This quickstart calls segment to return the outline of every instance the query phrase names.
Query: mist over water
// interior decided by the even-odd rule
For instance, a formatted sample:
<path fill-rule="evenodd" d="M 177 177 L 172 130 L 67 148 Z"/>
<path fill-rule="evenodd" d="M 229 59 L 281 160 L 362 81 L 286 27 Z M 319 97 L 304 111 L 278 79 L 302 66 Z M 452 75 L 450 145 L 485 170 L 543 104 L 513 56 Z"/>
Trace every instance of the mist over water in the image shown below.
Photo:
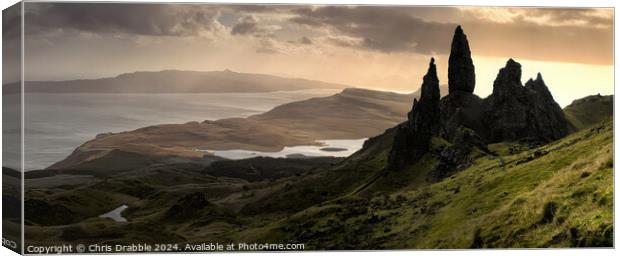
<path fill-rule="evenodd" d="M 245 117 L 267 111 L 278 105 L 310 98 L 332 95 L 340 91 L 329 89 L 260 93 L 211 93 L 189 94 L 119 94 L 85 93 L 58 94 L 30 93 L 25 95 L 25 170 L 43 169 L 68 156 L 76 147 L 102 133 L 128 131 L 151 125 L 179 123 L 194 121 L 214 120 L 233 117 Z"/>

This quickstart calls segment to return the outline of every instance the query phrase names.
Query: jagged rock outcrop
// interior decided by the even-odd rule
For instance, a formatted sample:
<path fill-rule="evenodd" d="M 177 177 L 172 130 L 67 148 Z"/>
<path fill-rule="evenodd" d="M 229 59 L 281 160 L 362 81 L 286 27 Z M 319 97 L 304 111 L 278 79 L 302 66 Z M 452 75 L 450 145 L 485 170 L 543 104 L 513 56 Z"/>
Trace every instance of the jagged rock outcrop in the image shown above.
<path fill-rule="evenodd" d="M 408 115 L 408 120 L 398 126 L 391 151 L 388 160 L 388 170 L 398 170 L 409 164 L 413 163 L 420 159 L 424 154 L 428 152 L 433 135 L 438 134 L 440 122 L 440 111 L 439 104 L 440 96 L 439 85 L 434 58 L 431 58 L 428 70 L 423 80 L 421 96 L 419 101 L 414 100 L 412 109 Z"/>
<path fill-rule="evenodd" d="M 437 158 L 437 163 L 431 171 L 427 175 L 427 180 L 431 182 L 437 182 L 450 176 L 455 173 L 471 166 L 473 162 L 471 155 L 472 150 L 475 148 L 484 152 L 490 153 L 484 140 L 474 131 L 461 125 L 455 130 L 451 139 L 452 145 L 443 145 L 433 152 Z"/>
<path fill-rule="evenodd" d="M 449 81 L 449 93 L 460 91 L 469 93 L 473 93 L 475 86 L 475 71 L 467 38 L 460 25 L 455 30 L 451 46 L 451 51 L 449 59 L 448 77 Z"/>
<path fill-rule="evenodd" d="M 472 165 L 473 161 L 470 155 L 469 156 L 470 150 L 465 150 L 458 145 L 453 145 L 442 148 L 438 155 L 438 162 L 436 166 L 429 172 L 427 176 L 427 180 L 431 182 L 436 182 L 440 181 L 445 178 L 450 176 L 456 172 L 460 170 L 466 169 Z"/>
<path fill-rule="evenodd" d="M 500 70 L 494 82 L 492 94 L 484 100 L 483 122 L 487 130 L 486 138 L 489 143 L 504 141 L 516 141 L 529 142 L 537 144 L 549 142 L 566 136 L 569 131 L 569 125 L 561 109 L 551 95 L 540 74 L 535 80 L 530 79 L 524 87 L 521 82 L 521 65 L 512 59 L 508 59 L 505 67 Z"/>
<path fill-rule="evenodd" d="M 551 93 L 545 83 L 540 73 L 538 73 L 536 79 L 534 80 L 530 78 L 525 84 L 525 88 L 536 91 L 540 98 L 539 104 L 532 105 L 539 109 L 535 109 L 534 121 L 541 128 L 539 131 L 539 137 L 544 138 L 544 142 L 547 142 L 559 139 L 569 134 L 571 130 L 570 122 L 567 120 L 562 109 L 554 99 Z"/>
<path fill-rule="evenodd" d="M 525 83 L 525 87 L 529 89 L 533 90 L 537 92 L 542 96 L 544 100 L 552 104 L 557 104 L 553 98 L 553 97 L 550 92 L 543 79 L 541 73 L 537 73 L 537 76 L 535 80 L 531 78 Z"/>
<path fill-rule="evenodd" d="M 388 160 L 388 169 L 399 170 L 417 161 L 429 150 L 432 137 L 437 135 L 449 141 L 452 145 L 434 153 L 438 156 L 438 165 L 429 174 L 428 180 L 436 181 L 444 178 L 470 165 L 469 154 L 474 147 L 484 152 L 489 152 L 486 144 L 505 141 L 514 141 L 541 144 L 562 138 L 569 133 L 569 124 L 559 106 L 555 101 L 540 74 L 534 79 L 530 79 L 524 86 L 521 81 L 521 65 L 512 59 L 508 60 L 505 67 L 500 70 L 493 84 L 493 93 L 484 100 L 473 94 L 475 83 L 475 72 L 467 39 L 460 26 L 455 30 L 449 62 L 449 94 L 440 100 L 436 68 L 432 59 L 422 87 L 422 93 L 419 101 L 415 100 L 412 111 L 408 115 L 408 120 L 396 127 L 394 141 Z"/>

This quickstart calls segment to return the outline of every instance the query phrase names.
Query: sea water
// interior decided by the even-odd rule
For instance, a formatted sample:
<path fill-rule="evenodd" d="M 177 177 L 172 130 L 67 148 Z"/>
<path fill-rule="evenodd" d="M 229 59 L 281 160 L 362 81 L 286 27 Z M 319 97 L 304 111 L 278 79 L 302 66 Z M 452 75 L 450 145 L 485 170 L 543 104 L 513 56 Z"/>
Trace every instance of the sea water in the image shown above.
<path fill-rule="evenodd" d="M 345 157 L 349 156 L 362 148 L 363 144 L 366 139 L 343 139 L 339 140 L 319 140 L 320 146 L 307 145 L 297 146 L 290 146 L 284 147 L 281 151 L 273 152 L 267 152 L 243 150 L 219 150 L 197 149 L 197 151 L 209 152 L 220 157 L 237 160 L 262 156 L 267 157 L 281 158 L 292 157 L 319 157 L 324 156 Z"/>
<path fill-rule="evenodd" d="M 94 139 L 97 134 L 103 133 L 128 131 L 151 125 L 181 123 L 236 117 L 245 117 L 265 112 L 281 104 L 317 97 L 332 95 L 340 91 L 328 89 L 262 93 L 205 93 L 135 94 L 75 93 L 60 94 L 50 93 L 29 93 L 25 95 L 25 137 L 25 170 L 43 169 L 63 159 L 84 142 Z M 4 132 L 18 133 L 20 129 L 11 129 Z M 18 95 L 2 96 L 6 100 Z"/>

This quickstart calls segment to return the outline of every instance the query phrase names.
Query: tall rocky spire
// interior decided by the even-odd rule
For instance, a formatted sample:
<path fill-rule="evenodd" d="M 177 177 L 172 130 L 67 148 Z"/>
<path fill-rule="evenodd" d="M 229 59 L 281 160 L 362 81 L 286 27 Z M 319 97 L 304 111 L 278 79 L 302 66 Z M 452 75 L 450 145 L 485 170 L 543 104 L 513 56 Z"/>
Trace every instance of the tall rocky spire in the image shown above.
<path fill-rule="evenodd" d="M 449 92 L 461 91 L 464 92 L 473 93 L 475 86 L 475 71 L 467 38 L 462 29 L 459 25 L 455 31 L 452 42 L 449 60 L 448 75 Z"/>
<path fill-rule="evenodd" d="M 397 170 L 401 169 L 407 165 L 415 162 L 421 158 L 429 149 L 432 136 L 438 134 L 440 111 L 439 107 L 440 93 L 435 63 L 433 58 L 431 58 L 427 73 L 424 77 L 419 101 L 415 100 L 411 111 L 408 115 L 408 120 L 398 126 L 397 134 L 395 136 L 393 146 L 388 159 L 388 169 L 393 170 Z"/>

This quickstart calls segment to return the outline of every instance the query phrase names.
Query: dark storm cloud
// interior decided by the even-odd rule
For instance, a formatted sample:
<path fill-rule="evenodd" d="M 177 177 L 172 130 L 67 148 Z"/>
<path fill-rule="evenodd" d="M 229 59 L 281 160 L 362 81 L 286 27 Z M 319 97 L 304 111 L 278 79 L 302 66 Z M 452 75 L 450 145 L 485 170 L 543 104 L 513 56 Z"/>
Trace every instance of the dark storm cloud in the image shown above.
<path fill-rule="evenodd" d="M 230 33 L 233 35 L 247 35 L 261 38 L 264 37 L 275 37 L 275 32 L 282 28 L 279 26 L 266 24 L 261 22 L 253 15 L 247 15 L 238 19 L 237 23 L 233 24 Z"/>
<path fill-rule="evenodd" d="M 16 4 L 2 11 L 2 23 L 3 41 L 9 40 L 20 36 L 21 32 L 21 5 Z"/>
<path fill-rule="evenodd" d="M 259 28 L 257 24 L 257 21 L 253 16 L 249 15 L 251 16 L 246 16 L 240 19 L 239 22 L 232 27 L 231 34 L 236 35 L 243 35 L 252 34 L 258 32 L 259 32 Z"/>
<path fill-rule="evenodd" d="M 152 36 L 192 36 L 197 35 L 202 31 L 211 31 L 217 28 L 216 12 L 214 9 L 196 8 L 190 5 L 146 4 L 112 3 L 32 3 L 27 5 L 26 28 L 28 33 L 47 32 L 57 30 L 73 30 L 97 33 L 119 33 Z"/>
<path fill-rule="evenodd" d="M 592 9 L 581 8 L 577 9 L 565 8 L 529 8 L 520 10 L 524 11 L 520 18 L 533 17 L 547 17 L 550 23 L 557 23 L 561 24 L 566 23 L 581 23 L 586 26 L 602 26 L 606 27 L 611 25 L 613 21 L 611 17 L 604 17 L 597 15 L 596 10 Z"/>
<path fill-rule="evenodd" d="M 326 27 L 348 36 L 359 38 L 362 43 L 358 46 L 384 52 L 416 52 L 426 54 L 437 52 L 445 53 L 449 50 L 445 47 L 451 38 L 451 34 L 456 24 L 427 21 L 412 15 L 412 8 L 398 7 L 360 6 L 356 7 L 338 6 L 326 6 L 315 8 L 299 8 L 293 12 L 298 15 L 290 20 L 296 23 L 317 27 Z"/>
<path fill-rule="evenodd" d="M 275 5 L 253 4 L 240 4 L 236 5 L 235 4 L 231 5 L 225 5 L 221 8 L 236 12 L 251 13 L 278 13 L 287 12 L 295 6 L 289 5 L 291 6 L 283 5 Z"/>
<path fill-rule="evenodd" d="M 463 25 L 477 54 L 489 56 L 510 57 L 607 65 L 613 62 L 613 34 L 611 30 L 612 18 L 604 17 L 596 14 L 596 10 L 582 9 L 523 8 L 510 10 L 518 10 L 510 22 L 499 22 L 485 16 L 485 12 L 478 12 L 481 8 L 473 8 L 462 10 L 454 8 L 431 8 L 433 15 L 416 7 L 324 6 L 299 8 L 293 11 L 297 15 L 291 18 L 291 22 L 330 30 L 332 35 L 339 34 L 347 37 L 328 37 L 327 41 L 339 46 L 358 48 L 387 52 L 411 52 L 423 54 L 448 54 L 452 33 L 457 24 Z M 543 22 L 533 22 L 537 19 L 543 19 Z M 447 22 L 436 22 L 442 18 Z"/>
<path fill-rule="evenodd" d="M 155 36 L 196 36 L 204 32 L 224 30 L 235 36 L 249 36 L 261 39 L 270 38 L 276 41 L 257 41 L 262 52 L 268 53 L 286 51 L 276 47 L 280 41 L 319 45 L 323 43 L 355 49 L 391 53 L 448 54 L 453 31 L 457 24 L 463 25 L 476 55 L 508 57 L 608 65 L 613 62 L 613 15 L 601 15 L 600 10 L 555 8 L 478 8 L 391 6 L 331 6 L 287 5 L 132 4 L 110 3 L 27 3 L 25 31 L 29 34 L 63 31 L 80 31 L 98 34 L 104 33 Z M 19 35 L 19 31 L 10 32 L 6 35 Z M 6 25 L 19 20 L 5 20 Z M 299 40 L 301 36 L 311 37 Z"/>
<path fill-rule="evenodd" d="M 3 63 L 2 68 L 2 84 L 12 83 L 21 80 L 21 54 L 22 46 L 20 38 L 21 32 L 21 4 L 16 4 L 3 10 L 2 15 L 2 59 Z"/>
<path fill-rule="evenodd" d="M 287 42 L 291 44 L 306 45 L 312 45 L 313 43 L 313 41 L 309 38 L 305 36 L 304 36 L 296 40 L 288 40 Z"/>

